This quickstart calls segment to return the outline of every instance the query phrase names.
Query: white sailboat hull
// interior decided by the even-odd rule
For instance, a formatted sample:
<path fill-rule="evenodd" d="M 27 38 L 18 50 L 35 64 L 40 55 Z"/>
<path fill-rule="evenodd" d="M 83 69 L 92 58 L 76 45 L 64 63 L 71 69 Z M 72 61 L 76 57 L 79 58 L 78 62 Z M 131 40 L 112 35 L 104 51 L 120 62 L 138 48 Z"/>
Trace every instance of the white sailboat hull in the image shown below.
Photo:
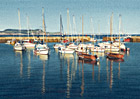
<path fill-rule="evenodd" d="M 55 45 L 54 46 L 55 49 L 61 48 L 64 48 L 64 45 L 59 44 L 57 44 Z"/>
<path fill-rule="evenodd" d="M 104 52 L 106 50 L 99 48 L 95 48 L 90 50 L 93 52 Z"/>
<path fill-rule="evenodd" d="M 71 54 L 74 53 L 74 50 L 68 48 L 64 48 L 58 51 L 61 53 Z"/>
<path fill-rule="evenodd" d="M 115 48 L 109 49 L 111 48 L 106 48 L 105 51 L 110 51 L 111 49 L 111 52 L 118 52 L 119 50 L 119 48 Z"/>
<path fill-rule="evenodd" d="M 26 49 L 26 47 L 19 43 L 16 43 L 14 46 L 14 50 L 19 51 L 27 50 Z"/>
<path fill-rule="evenodd" d="M 23 45 L 27 48 L 34 48 L 35 46 L 35 44 L 31 43 L 26 43 Z"/>
<path fill-rule="evenodd" d="M 49 53 L 49 49 L 47 45 L 45 44 L 38 44 L 33 51 L 34 51 L 35 54 L 46 55 L 50 54 Z"/>
<path fill-rule="evenodd" d="M 47 49 L 41 50 L 43 49 L 39 50 L 34 50 L 35 55 L 36 54 L 43 55 L 48 55 L 49 54 L 49 50 Z"/>

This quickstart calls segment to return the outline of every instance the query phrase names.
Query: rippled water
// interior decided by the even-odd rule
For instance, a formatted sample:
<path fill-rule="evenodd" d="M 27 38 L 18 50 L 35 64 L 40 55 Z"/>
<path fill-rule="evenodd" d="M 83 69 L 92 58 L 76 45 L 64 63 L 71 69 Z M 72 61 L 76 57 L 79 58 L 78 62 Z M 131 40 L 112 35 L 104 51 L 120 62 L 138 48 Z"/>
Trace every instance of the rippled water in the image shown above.
<path fill-rule="evenodd" d="M 130 48 L 130 53 L 125 54 L 124 62 L 119 62 L 106 59 L 105 54 L 100 54 L 100 64 L 95 65 L 87 62 L 82 62 L 78 60 L 76 55 L 61 55 L 56 51 L 52 47 L 54 43 L 49 43 L 48 46 L 50 47 L 51 51 L 49 56 L 38 56 L 34 55 L 32 50 L 28 50 L 25 52 L 16 52 L 13 50 L 13 46 L 4 44 L 0 44 L 0 98 L 8 98 L 13 99 L 17 98 L 17 99 L 21 98 L 25 99 L 26 98 L 47 98 L 52 99 L 54 98 L 59 99 L 57 98 L 63 99 L 67 98 L 86 99 L 90 98 L 99 99 L 110 99 L 108 98 L 116 99 L 120 98 L 127 99 L 132 99 L 136 98 L 136 99 L 140 98 L 139 91 L 140 93 L 140 64 L 139 66 L 140 58 L 140 43 L 129 43 L 125 44 Z"/>

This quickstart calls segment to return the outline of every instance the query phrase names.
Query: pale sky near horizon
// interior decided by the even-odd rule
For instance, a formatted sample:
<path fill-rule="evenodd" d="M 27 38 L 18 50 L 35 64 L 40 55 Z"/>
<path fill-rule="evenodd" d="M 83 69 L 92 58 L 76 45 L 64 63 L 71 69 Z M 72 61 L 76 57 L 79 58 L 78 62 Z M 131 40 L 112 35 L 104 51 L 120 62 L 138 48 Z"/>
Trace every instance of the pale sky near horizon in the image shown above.
<path fill-rule="evenodd" d="M 44 7 L 45 15 L 46 31 L 49 32 L 59 32 L 60 30 L 60 12 L 62 15 L 63 24 L 64 28 L 64 31 L 67 32 L 67 8 L 69 8 L 70 18 L 70 24 L 72 29 L 73 23 L 73 15 L 75 16 L 76 26 L 76 31 L 81 33 L 82 29 L 81 24 L 81 18 L 83 14 L 84 18 L 84 33 L 91 33 L 91 22 L 90 20 L 92 16 L 93 20 L 94 31 L 96 34 L 100 32 L 103 33 L 108 33 L 109 31 L 109 22 L 112 12 L 114 13 L 113 22 L 113 33 L 117 33 L 119 30 L 118 25 L 119 27 L 119 14 L 123 15 L 122 16 L 122 28 L 123 32 L 134 33 L 140 33 L 140 0 L 0 0 L 0 30 L 9 29 L 17 29 L 19 28 L 18 19 L 18 8 L 20 9 L 21 19 L 21 28 L 26 30 L 27 26 L 27 22 L 26 17 L 28 14 L 29 18 L 30 28 L 35 29 L 42 29 L 42 7 Z M 100 25 L 100 30 L 99 28 Z"/>

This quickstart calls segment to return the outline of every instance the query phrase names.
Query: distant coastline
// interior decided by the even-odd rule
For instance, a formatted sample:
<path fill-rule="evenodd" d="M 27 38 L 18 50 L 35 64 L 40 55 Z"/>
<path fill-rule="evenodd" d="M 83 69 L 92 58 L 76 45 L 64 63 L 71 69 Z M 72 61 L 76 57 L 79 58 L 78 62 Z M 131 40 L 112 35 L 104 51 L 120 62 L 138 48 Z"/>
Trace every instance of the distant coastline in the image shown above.
<path fill-rule="evenodd" d="M 5 29 L 4 31 L 0 31 L 0 35 L 12 35 L 10 36 L 15 35 L 28 35 L 28 30 L 24 30 L 24 29 L 20 31 L 21 30 L 15 29 Z M 40 29 L 30 29 L 29 31 L 29 35 L 43 35 L 43 31 Z M 61 35 L 61 33 L 59 32 L 46 32 L 47 35 Z"/>
<path fill-rule="evenodd" d="M 22 29 L 21 31 L 18 29 L 6 29 L 2 31 L 0 31 L 0 36 L 9 36 L 7 35 L 12 36 L 19 35 L 24 36 L 28 35 L 28 30 Z M 44 34 L 42 30 L 40 29 L 30 29 L 29 32 L 30 37 L 32 35 L 43 35 Z M 62 35 L 62 33 L 58 32 L 46 32 L 47 35 L 58 35 L 58 36 Z M 127 34 L 123 33 L 122 36 L 128 35 L 135 36 L 140 36 L 140 33 L 133 33 Z M 110 36 L 110 33 L 100 33 L 101 36 L 108 36 L 106 35 Z M 88 35 L 89 36 L 94 34 L 92 33 L 89 33 L 85 34 L 84 32 L 84 35 Z M 78 33 L 78 34 L 72 34 L 75 35 L 79 35 L 79 34 L 82 35 L 82 33 Z M 94 33 L 95 36 L 96 34 L 98 37 L 99 34 L 98 33 Z M 113 34 L 115 36 L 118 34 L 115 34 L 117 33 Z M 64 35 L 68 36 L 68 34 L 64 34 Z M 71 36 L 71 32 L 69 35 L 70 36 Z"/>

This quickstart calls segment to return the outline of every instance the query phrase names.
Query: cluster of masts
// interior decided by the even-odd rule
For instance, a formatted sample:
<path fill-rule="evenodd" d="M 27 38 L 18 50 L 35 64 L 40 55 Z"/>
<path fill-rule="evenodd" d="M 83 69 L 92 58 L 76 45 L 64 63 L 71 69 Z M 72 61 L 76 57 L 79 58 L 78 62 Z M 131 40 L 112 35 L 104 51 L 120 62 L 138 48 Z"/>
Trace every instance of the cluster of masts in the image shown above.
<path fill-rule="evenodd" d="M 93 42 L 92 42 L 89 44 L 84 44 L 83 42 L 83 38 L 82 39 L 82 42 L 78 42 L 80 43 L 76 45 L 75 42 L 72 42 L 67 45 L 68 44 L 63 44 L 66 43 L 66 40 L 62 40 L 63 43 L 59 44 L 55 44 L 54 47 L 54 48 L 59 50 L 60 53 L 69 54 L 73 54 L 71 53 L 77 52 L 77 54 L 80 60 L 81 59 L 86 60 L 90 60 L 97 61 L 98 59 L 98 55 L 95 55 L 94 52 L 102 52 L 107 54 L 105 55 L 109 58 L 119 59 L 123 59 L 124 57 L 124 55 L 120 52 L 123 51 L 127 51 L 130 49 L 125 47 L 124 43 L 120 42 L 120 31 L 121 19 L 121 15 L 119 15 L 120 20 L 119 21 L 119 40 L 115 42 L 113 42 L 112 37 L 110 42 L 106 41 L 108 42 L 102 42 L 102 43 L 100 42 L 96 44 L 96 46 L 94 45 L 94 41 L 95 41 L 93 38 Z M 110 19 L 110 35 L 112 35 L 113 25 L 113 12 Z M 84 31 L 83 28 L 84 27 L 83 22 L 83 15 L 82 18 L 82 37 L 83 37 L 83 31 Z M 69 17 L 69 10 L 67 12 Z M 68 22 L 66 23 L 69 23 L 69 18 L 68 16 Z M 68 24 L 68 29 L 67 29 L 69 32 L 69 26 Z M 92 55 L 91 53 L 92 51 Z M 68 43 L 68 40 L 67 41 Z"/>
<path fill-rule="evenodd" d="M 54 48 L 58 50 L 60 52 L 58 53 L 66 54 L 70 54 L 77 53 L 78 57 L 83 60 L 98 61 L 99 59 L 98 55 L 94 53 L 97 52 L 105 53 L 108 58 L 118 59 L 122 59 L 124 58 L 124 54 L 121 53 L 130 49 L 126 47 L 124 43 L 120 41 L 120 35 L 121 15 L 119 15 L 120 20 L 119 21 L 119 40 L 114 42 L 113 42 L 111 38 L 111 41 L 101 42 L 97 42 L 98 41 L 93 39 L 90 43 L 86 44 L 83 41 L 84 31 L 83 27 L 84 29 L 83 15 L 82 18 L 82 41 L 78 40 L 70 42 L 69 39 L 64 39 L 64 37 L 62 34 L 62 38 L 63 38 L 61 42 L 54 45 Z M 33 48 L 34 50 L 32 51 L 36 54 L 44 55 L 48 55 L 50 50 L 48 46 L 47 47 L 47 42 L 44 41 L 45 37 L 44 37 L 42 42 L 38 41 L 30 42 L 30 40 L 24 40 L 16 42 L 14 46 L 14 50 L 23 51 L 29 48 Z M 112 35 L 113 23 L 113 12 L 110 19 L 110 35 Z M 42 10 L 44 34 L 46 35 L 45 24 L 44 11 L 44 7 Z M 69 10 L 67 10 L 67 18 L 68 16 L 67 25 L 67 30 L 69 34 Z M 60 31 L 63 30 L 62 18 L 60 15 Z M 19 22 L 19 27 L 21 31 L 20 20 L 20 13 L 18 8 Z M 27 24 L 28 22 L 28 17 L 27 19 Z M 96 43 L 96 46 L 95 44 Z"/>

